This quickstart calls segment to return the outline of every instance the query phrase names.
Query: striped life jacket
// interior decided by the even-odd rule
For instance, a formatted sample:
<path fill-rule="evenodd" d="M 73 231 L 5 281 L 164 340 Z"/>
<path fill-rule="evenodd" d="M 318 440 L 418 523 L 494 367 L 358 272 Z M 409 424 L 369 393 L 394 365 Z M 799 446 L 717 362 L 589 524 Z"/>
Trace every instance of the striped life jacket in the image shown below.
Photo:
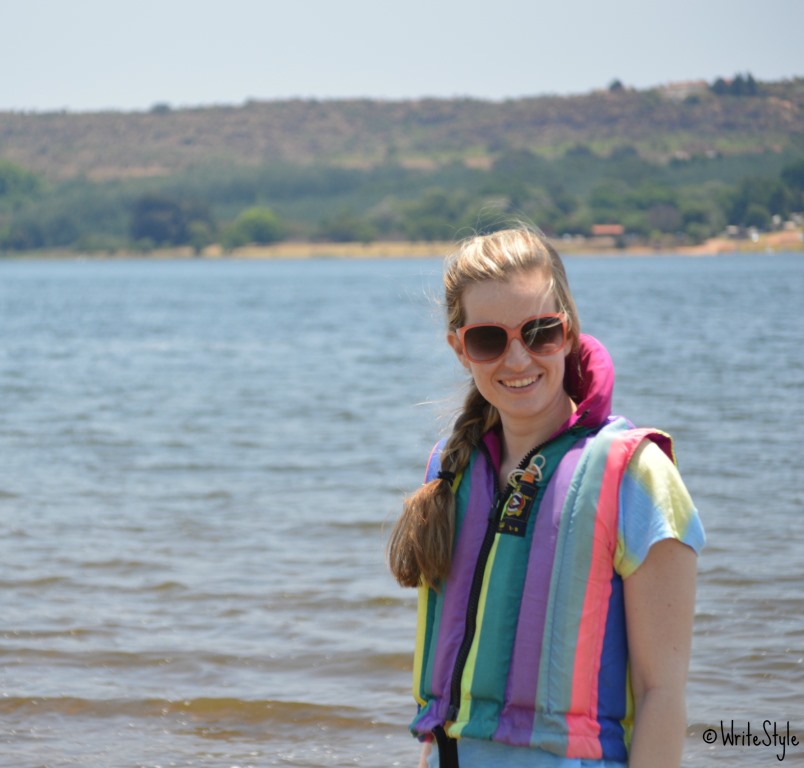
<path fill-rule="evenodd" d="M 456 527 L 452 573 L 439 591 L 420 586 L 417 641 L 414 662 L 414 694 L 420 706 L 410 730 L 420 738 L 443 729 L 450 738 L 490 739 L 518 746 L 535 747 L 569 757 L 626 761 L 633 720 L 633 701 L 629 680 L 622 578 L 613 569 L 618 540 L 619 484 L 629 460 L 643 440 L 652 439 L 674 460 L 670 436 L 654 430 L 636 430 L 623 418 L 611 417 L 599 431 L 573 427 L 538 449 L 520 483 L 518 500 L 497 493 L 497 473 L 488 448 L 477 449 L 462 476 L 456 479 Z M 436 475 L 440 461 L 436 450 L 428 468 L 428 478 Z"/>

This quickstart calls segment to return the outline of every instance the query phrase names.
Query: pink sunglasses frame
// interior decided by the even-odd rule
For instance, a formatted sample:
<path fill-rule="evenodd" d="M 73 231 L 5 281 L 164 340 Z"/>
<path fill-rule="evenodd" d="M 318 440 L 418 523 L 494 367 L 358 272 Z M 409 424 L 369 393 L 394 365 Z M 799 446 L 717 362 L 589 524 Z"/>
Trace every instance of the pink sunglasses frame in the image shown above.
<path fill-rule="evenodd" d="M 528 353 L 535 357 L 541 357 L 556 354 L 566 347 L 568 335 L 566 317 L 565 313 L 546 313 L 540 315 L 536 315 L 526 318 L 522 323 L 515 327 L 511 327 L 500 323 L 478 323 L 466 325 L 458 328 L 456 332 L 463 348 L 463 352 L 469 360 L 478 364 L 482 364 L 495 362 L 504 356 L 508 352 L 512 340 L 517 338 Z M 522 329 L 529 323 L 535 320 L 541 320 L 547 318 L 559 319 L 562 328 L 563 336 L 561 344 L 554 349 L 544 353 L 534 352 L 525 341 L 522 335 Z M 482 327 L 500 328 L 505 331 L 507 336 L 505 347 L 502 352 L 493 358 L 477 359 L 471 355 L 465 342 L 465 334 L 470 330 Z"/>

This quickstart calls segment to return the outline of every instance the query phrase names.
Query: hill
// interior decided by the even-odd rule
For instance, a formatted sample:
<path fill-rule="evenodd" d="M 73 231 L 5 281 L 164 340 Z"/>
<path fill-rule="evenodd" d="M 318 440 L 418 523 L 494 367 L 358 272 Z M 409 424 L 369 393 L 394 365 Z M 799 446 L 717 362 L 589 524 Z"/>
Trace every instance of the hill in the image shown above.
<path fill-rule="evenodd" d="M 99 179 L 165 176 L 204 165 L 333 164 L 348 167 L 370 168 L 392 160 L 406 167 L 429 168 L 456 160 L 474 167 L 487 167 L 503 149 L 524 149 L 550 158 L 575 145 L 584 145 L 600 155 L 627 144 L 645 159 L 663 162 L 673 157 L 715 152 L 729 155 L 784 150 L 794 146 L 801 148 L 804 135 L 804 79 L 763 85 L 755 96 L 720 95 L 699 84 L 690 84 L 686 91 L 671 88 L 643 91 L 616 89 L 569 97 L 550 96 L 497 102 L 473 100 L 369 101 L 300 101 L 250 102 L 242 106 L 173 110 L 163 104 L 146 113 L 0 113 L 0 157 L 55 180 L 80 176 Z"/>
<path fill-rule="evenodd" d="M 359 100 L 250 102 L 241 106 L 173 110 L 167 104 L 136 113 L 0 113 L 0 252 L 60 248 L 102 252 L 189 246 L 198 251 L 216 243 L 226 251 L 251 243 L 268 244 L 285 240 L 343 242 L 452 240 L 459 232 L 496 226 L 513 217 L 535 221 L 550 235 L 586 238 L 605 231 L 620 246 L 638 243 L 667 247 L 701 242 L 727 228 L 798 231 L 804 209 L 804 79 L 764 84 L 740 75 L 731 81 L 685 83 L 639 92 L 614 84 L 608 90 L 572 97 L 549 96 L 496 102 L 467 99 L 402 101 Z"/>

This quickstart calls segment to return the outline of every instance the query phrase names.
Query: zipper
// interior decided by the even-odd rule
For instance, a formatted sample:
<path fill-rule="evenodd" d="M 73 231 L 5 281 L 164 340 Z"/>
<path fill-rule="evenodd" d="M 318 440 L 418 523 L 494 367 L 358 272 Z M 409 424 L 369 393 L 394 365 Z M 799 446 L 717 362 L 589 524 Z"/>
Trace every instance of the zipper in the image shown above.
<path fill-rule="evenodd" d="M 476 630 L 478 608 L 485 568 L 497 532 L 498 524 L 508 495 L 496 490 L 494 501 L 488 520 L 487 527 L 478 557 L 470 590 L 463 639 L 457 655 L 451 683 L 450 704 L 447 714 L 447 721 L 455 721 L 460 707 L 461 679 L 472 645 Z"/>
<path fill-rule="evenodd" d="M 500 490 L 496 470 L 494 476 L 494 498 L 488 519 L 487 527 L 478 556 L 470 590 L 463 639 L 459 648 L 451 680 L 449 705 L 446 720 L 454 722 L 457 718 L 460 707 L 461 680 L 471 649 L 477 629 L 477 615 L 484 576 L 487 563 L 507 500 L 513 491 L 513 487 L 507 483 L 505 492 Z M 516 469 L 524 470 L 534 456 L 555 440 L 567 433 L 563 432 L 538 445 L 529 451 L 520 462 Z M 577 434 L 588 429 L 584 424 L 590 412 L 587 408 L 576 420 L 568 432 Z M 485 444 L 481 442 L 479 447 L 484 453 L 489 465 L 494 466 Z"/>
<path fill-rule="evenodd" d="M 470 589 L 463 640 L 459 648 L 451 681 L 450 694 L 450 703 L 445 720 L 454 722 L 457 718 L 460 707 L 461 681 L 474 639 L 477 627 L 477 616 L 485 571 L 488 559 L 494 542 L 505 505 L 513 489 L 511 485 L 506 483 L 506 491 L 500 491 L 496 469 L 494 475 L 494 500 L 489 514 L 486 531 L 478 556 Z M 532 458 L 553 440 L 551 439 L 537 446 L 527 453 L 516 469 L 524 470 Z M 482 442 L 481 448 L 486 455 L 489 465 L 493 467 L 493 463 L 486 447 Z"/>

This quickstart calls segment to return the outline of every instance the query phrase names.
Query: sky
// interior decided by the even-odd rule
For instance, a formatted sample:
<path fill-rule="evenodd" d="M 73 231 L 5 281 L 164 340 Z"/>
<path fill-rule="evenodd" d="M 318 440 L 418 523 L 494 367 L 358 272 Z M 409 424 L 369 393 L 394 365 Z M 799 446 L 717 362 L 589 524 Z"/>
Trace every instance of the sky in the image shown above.
<path fill-rule="evenodd" d="M 431 97 L 469 97 L 494 100 L 550 94 L 570 95 L 607 87 L 616 78 L 627 86 L 642 89 L 673 82 L 724 77 L 750 72 L 758 81 L 804 76 L 804 0 L 552 0 L 280 0 L 0 0 L 0 111 L 143 111 L 161 103 L 179 107 L 244 104 L 247 100 L 365 98 L 392 100 Z"/>

